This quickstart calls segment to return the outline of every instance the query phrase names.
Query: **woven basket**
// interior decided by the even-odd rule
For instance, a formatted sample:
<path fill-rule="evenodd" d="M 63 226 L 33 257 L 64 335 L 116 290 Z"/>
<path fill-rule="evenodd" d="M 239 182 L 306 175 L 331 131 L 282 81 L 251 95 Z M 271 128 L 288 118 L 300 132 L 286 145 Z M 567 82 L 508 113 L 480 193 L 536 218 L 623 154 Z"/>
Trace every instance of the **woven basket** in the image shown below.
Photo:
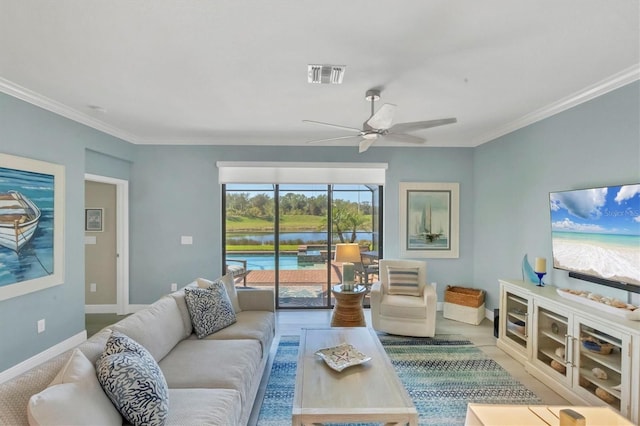
<path fill-rule="evenodd" d="M 451 303 L 464 306 L 478 308 L 484 303 L 485 293 L 483 290 L 453 286 L 447 286 L 445 293 L 445 302 Z"/>

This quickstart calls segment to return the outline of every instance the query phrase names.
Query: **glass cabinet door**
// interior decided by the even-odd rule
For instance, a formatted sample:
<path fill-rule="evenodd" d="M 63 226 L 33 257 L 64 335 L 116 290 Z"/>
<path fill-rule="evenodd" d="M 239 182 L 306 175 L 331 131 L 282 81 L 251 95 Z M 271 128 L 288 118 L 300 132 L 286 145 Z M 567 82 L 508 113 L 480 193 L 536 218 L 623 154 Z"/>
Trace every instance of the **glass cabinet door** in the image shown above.
<path fill-rule="evenodd" d="M 569 318 L 563 315 L 558 314 L 556 310 L 544 306 L 538 305 L 536 308 L 536 324 L 535 331 L 536 335 L 535 344 L 535 359 L 537 364 L 549 374 L 569 385 L 571 384 L 572 367 L 571 354 L 572 346 L 571 348 L 572 339 L 570 333 Z"/>
<path fill-rule="evenodd" d="M 527 299 L 507 290 L 505 297 L 506 310 L 505 321 L 504 336 L 512 342 L 526 350 L 529 342 L 528 329 L 529 323 L 528 325 L 529 308 Z"/>
<path fill-rule="evenodd" d="M 587 395 L 595 402 L 604 402 L 628 417 L 630 413 L 630 337 L 585 320 L 577 320 L 575 327 L 576 345 L 577 351 L 575 358 L 578 368 L 575 389 L 582 394 Z"/>

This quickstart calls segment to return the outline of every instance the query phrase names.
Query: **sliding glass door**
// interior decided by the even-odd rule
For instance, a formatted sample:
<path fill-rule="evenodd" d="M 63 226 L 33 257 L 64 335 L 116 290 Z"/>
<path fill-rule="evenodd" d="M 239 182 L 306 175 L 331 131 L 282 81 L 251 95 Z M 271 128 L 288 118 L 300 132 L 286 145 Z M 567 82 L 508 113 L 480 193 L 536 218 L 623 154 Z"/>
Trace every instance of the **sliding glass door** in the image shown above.
<path fill-rule="evenodd" d="M 279 266 L 278 283 L 279 307 L 285 308 L 304 307 L 328 307 L 330 294 L 329 287 L 330 278 L 327 268 L 329 264 L 327 260 L 330 253 L 327 213 L 328 209 L 328 185 L 298 185 L 284 184 L 278 186 L 279 200 L 279 216 L 278 220 L 279 240 Z"/>
<path fill-rule="evenodd" d="M 263 184 L 227 184 L 223 186 L 224 200 L 224 241 L 225 265 L 240 264 L 246 269 L 236 284 L 256 287 L 273 288 L 276 294 L 277 306 L 281 308 L 326 308 L 332 306 L 331 287 L 341 281 L 341 265 L 332 261 L 336 243 L 355 243 L 359 245 L 363 261 L 355 267 L 363 273 L 355 274 L 359 282 L 369 285 L 377 278 L 377 260 L 380 252 L 381 218 L 380 212 L 381 198 L 381 187 L 360 185 L 294 184 L 267 185 Z"/>

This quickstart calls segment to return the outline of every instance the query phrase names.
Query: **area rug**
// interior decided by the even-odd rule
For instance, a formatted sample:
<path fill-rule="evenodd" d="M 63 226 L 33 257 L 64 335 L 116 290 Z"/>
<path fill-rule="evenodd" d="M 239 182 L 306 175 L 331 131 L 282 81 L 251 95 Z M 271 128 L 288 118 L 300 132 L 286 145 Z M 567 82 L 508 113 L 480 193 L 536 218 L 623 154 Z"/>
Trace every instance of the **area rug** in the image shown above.
<path fill-rule="evenodd" d="M 431 426 L 440 425 L 464 425 L 467 403 L 506 404 L 540 404 L 541 400 L 469 341 L 460 336 L 452 335 L 438 335 L 433 338 L 414 338 L 380 335 L 380 339 L 399 377 L 413 400 L 419 414 L 419 424 Z M 291 424 L 291 420 L 299 336 L 282 336 L 273 362 L 258 419 L 257 426 L 278 426 Z M 363 393 L 376 390 L 363 389 Z"/>

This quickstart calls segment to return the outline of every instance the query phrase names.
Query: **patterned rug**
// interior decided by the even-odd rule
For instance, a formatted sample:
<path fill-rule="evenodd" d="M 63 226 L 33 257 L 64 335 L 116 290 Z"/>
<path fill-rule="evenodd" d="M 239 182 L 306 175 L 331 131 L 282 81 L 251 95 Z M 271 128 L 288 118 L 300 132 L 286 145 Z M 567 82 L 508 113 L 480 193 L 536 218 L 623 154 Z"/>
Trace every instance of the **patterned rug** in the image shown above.
<path fill-rule="evenodd" d="M 413 338 L 385 335 L 379 335 L 380 339 L 396 370 L 399 377 L 413 400 L 419 414 L 419 424 L 431 426 L 440 425 L 464 425 L 467 404 L 471 402 L 493 404 L 540 404 L 541 400 L 532 392 L 512 377 L 505 370 L 466 339 L 455 335 L 438 335 L 433 338 Z M 282 336 L 272 366 L 257 424 L 261 426 L 278 426 L 290 424 L 294 390 L 299 336 Z"/>

